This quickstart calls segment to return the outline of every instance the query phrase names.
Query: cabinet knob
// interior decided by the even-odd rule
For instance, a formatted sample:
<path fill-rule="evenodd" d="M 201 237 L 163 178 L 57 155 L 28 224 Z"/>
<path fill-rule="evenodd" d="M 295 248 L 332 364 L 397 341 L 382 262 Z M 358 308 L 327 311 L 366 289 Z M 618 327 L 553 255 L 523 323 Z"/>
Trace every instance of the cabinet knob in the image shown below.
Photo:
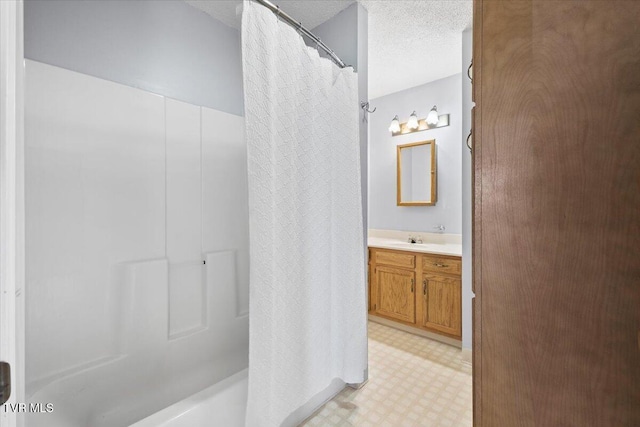
<path fill-rule="evenodd" d="M 427 279 L 423 280 L 423 295 L 426 296 L 427 294 L 427 280 L 425 280 Z"/>
<path fill-rule="evenodd" d="M 448 267 L 448 265 L 439 263 L 435 263 L 433 264 L 437 267 Z"/>

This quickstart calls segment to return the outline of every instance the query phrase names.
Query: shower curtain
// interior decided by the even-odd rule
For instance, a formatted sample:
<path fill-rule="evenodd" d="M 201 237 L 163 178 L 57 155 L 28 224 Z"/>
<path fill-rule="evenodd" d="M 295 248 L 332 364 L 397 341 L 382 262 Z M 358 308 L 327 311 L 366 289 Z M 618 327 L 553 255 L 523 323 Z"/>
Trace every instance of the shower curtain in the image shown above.
<path fill-rule="evenodd" d="M 357 76 L 351 68 L 341 69 L 306 45 L 297 31 L 263 6 L 245 0 L 242 21 L 242 48 L 244 80 L 246 135 L 248 150 L 250 223 L 250 327 L 249 390 L 246 425 L 252 427 L 274 427 L 323 391 L 337 378 L 347 383 L 362 383 L 367 362 L 365 274 L 358 124 Z"/>

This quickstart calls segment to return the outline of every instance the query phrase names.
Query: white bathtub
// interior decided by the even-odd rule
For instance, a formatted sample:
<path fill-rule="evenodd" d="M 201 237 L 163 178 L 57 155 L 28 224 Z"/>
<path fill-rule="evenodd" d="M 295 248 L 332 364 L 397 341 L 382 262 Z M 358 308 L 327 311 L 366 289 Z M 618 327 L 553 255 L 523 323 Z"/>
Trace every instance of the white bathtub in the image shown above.
<path fill-rule="evenodd" d="M 130 425 L 129 427 L 244 427 L 246 416 L 246 408 L 248 392 L 248 368 L 219 382 L 140 421 Z M 283 421 L 282 427 L 293 427 L 299 425 L 342 390 L 346 384 L 338 379 L 334 379 L 328 387 L 319 393 Z"/>
<path fill-rule="evenodd" d="M 130 426 L 132 427 L 244 427 L 248 385 L 246 369 L 219 382 L 214 385 L 168 407 Z"/>

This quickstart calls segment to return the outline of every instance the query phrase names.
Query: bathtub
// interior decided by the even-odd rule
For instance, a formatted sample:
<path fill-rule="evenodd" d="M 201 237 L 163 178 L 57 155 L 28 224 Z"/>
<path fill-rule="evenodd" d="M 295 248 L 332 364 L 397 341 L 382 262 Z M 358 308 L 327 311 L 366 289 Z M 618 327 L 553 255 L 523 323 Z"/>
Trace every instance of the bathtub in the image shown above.
<path fill-rule="evenodd" d="M 247 397 L 248 381 L 247 368 L 215 384 L 142 420 L 131 425 L 130 427 L 244 427 Z"/>
<path fill-rule="evenodd" d="M 245 369 L 187 398 L 161 410 L 150 416 L 130 425 L 129 427 L 244 427 L 246 416 L 246 408 L 248 392 L 248 369 Z M 282 427 L 293 427 L 298 426 L 311 416 L 323 405 L 339 393 L 346 385 L 342 380 L 334 379 L 328 387 L 319 393 L 304 405 L 296 410 L 282 422 Z"/>

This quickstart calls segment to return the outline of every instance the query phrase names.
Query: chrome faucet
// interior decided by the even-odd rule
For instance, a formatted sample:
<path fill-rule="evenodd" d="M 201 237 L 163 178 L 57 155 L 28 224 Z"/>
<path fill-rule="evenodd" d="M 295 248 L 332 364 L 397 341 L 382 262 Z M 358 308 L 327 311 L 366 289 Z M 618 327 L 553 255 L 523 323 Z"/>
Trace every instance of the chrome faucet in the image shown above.
<path fill-rule="evenodd" d="M 441 224 L 434 226 L 433 228 L 439 232 L 444 232 L 445 230 L 445 226 Z"/>

